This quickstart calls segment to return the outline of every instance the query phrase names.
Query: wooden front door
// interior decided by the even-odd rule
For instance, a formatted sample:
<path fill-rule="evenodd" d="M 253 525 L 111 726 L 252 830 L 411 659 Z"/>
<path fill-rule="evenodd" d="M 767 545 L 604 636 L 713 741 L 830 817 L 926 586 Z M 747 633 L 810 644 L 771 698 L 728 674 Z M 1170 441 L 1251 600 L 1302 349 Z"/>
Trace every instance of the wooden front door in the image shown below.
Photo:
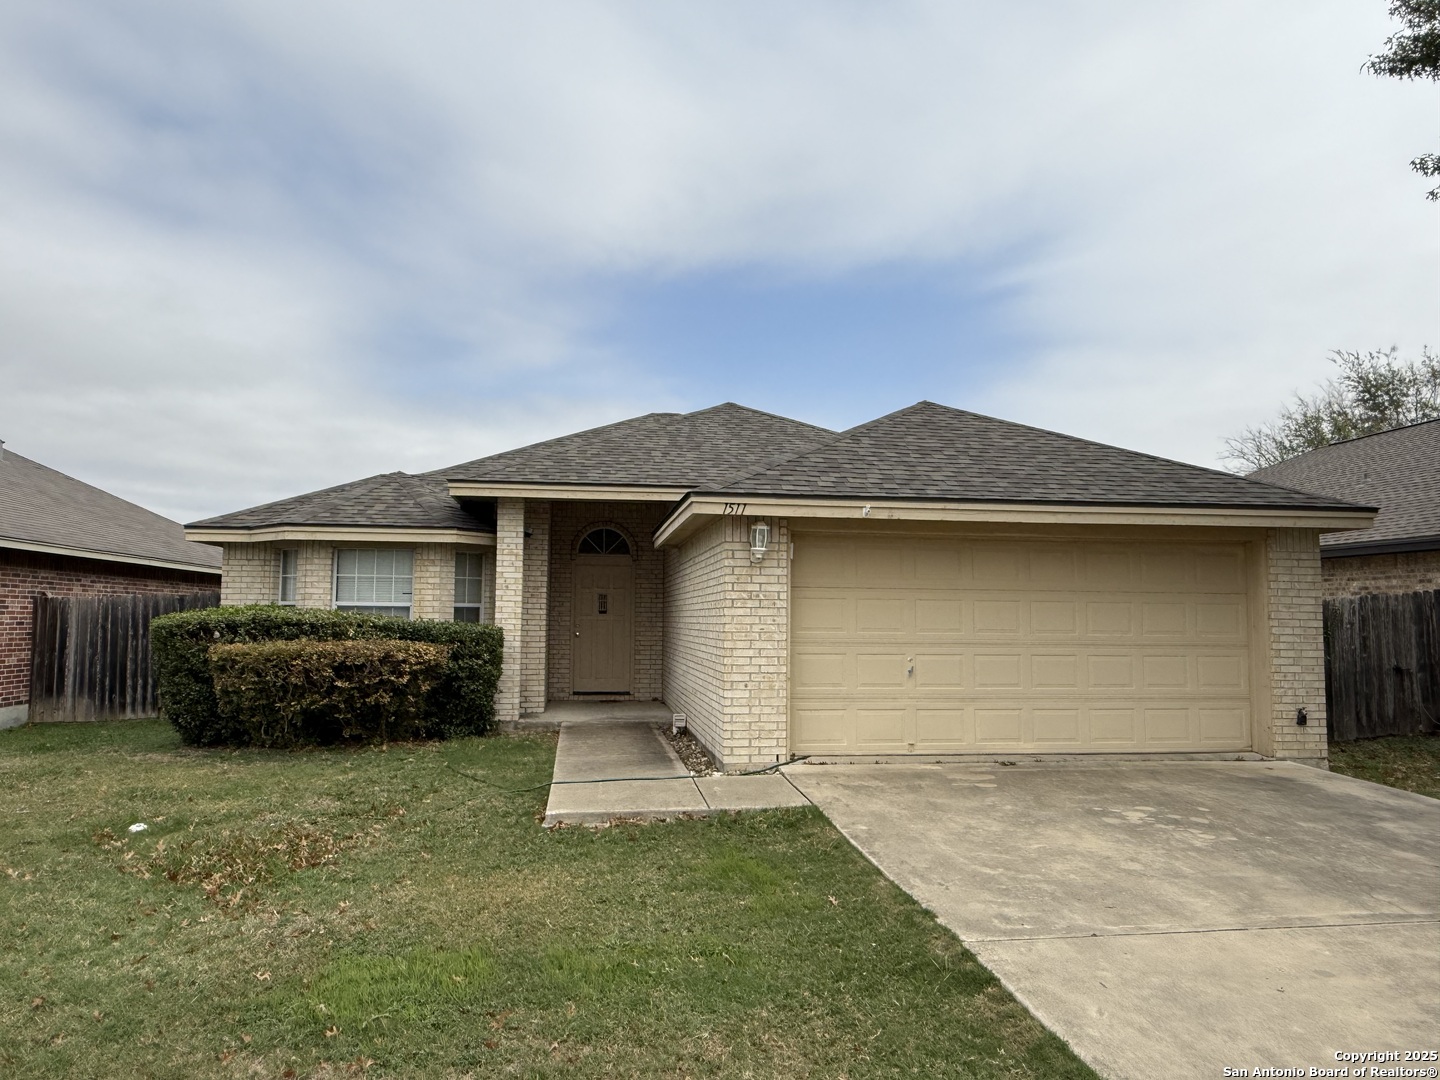
<path fill-rule="evenodd" d="M 627 556 L 580 556 L 576 561 L 574 574 L 572 680 L 572 691 L 578 693 L 629 693 L 632 687 L 634 562 Z"/>

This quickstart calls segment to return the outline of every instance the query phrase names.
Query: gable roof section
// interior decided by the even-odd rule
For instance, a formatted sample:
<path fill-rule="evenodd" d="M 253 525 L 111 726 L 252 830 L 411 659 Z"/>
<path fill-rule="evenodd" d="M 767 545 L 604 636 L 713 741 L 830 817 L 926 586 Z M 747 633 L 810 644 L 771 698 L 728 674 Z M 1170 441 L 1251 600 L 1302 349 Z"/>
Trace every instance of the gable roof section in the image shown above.
<path fill-rule="evenodd" d="M 0 457 L 0 546 L 213 573 L 219 571 L 221 556 L 219 549 L 185 540 L 181 525 L 112 494 L 7 450 Z"/>
<path fill-rule="evenodd" d="M 430 473 L 458 483 L 475 483 L 673 488 L 685 490 L 719 485 L 737 475 L 752 471 L 836 437 L 833 431 L 730 403 L 690 413 L 655 413 L 542 442 Z"/>
<path fill-rule="evenodd" d="M 734 495 L 949 501 L 953 502 L 1355 511 L 1363 508 L 1339 499 L 1319 496 L 924 401 L 849 430 L 830 440 L 769 467 L 732 480 L 705 493 Z"/>
<path fill-rule="evenodd" d="M 444 479 L 436 476 L 394 472 L 373 476 L 326 489 L 191 523 L 187 528 L 196 530 L 217 529 L 254 529 L 293 526 L 446 529 L 481 532 L 494 531 L 464 510 L 449 494 Z"/>
<path fill-rule="evenodd" d="M 1323 496 L 1379 506 L 1379 514 L 1372 529 L 1327 534 L 1320 543 L 1329 553 L 1361 554 L 1356 548 L 1377 551 L 1417 550 L 1440 547 L 1440 419 L 1325 446 L 1249 474 L 1252 479 L 1318 493 Z"/>

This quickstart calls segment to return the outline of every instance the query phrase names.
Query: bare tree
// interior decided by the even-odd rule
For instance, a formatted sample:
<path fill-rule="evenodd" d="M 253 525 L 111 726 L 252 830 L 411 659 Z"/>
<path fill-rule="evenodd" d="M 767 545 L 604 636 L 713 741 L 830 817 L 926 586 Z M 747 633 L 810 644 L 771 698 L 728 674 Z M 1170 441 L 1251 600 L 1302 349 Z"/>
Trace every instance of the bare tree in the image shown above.
<path fill-rule="evenodd" d="M 1388 350 L 1355 351 L 1335 350 L 1330 359 L 1340 370 L 1336 377 L 1325 381 L 1319 393 L 1309 396 L 1297 393 L 1293 403 L 1283 409 L 1278 418 L 1225 440 L 1225 459 L 1248 471 L 1272 465 L 1304 452 L 1337 442 L 1440 417 L 1440 358 L 1425 347 L 1419 360 L 1400 361 L 1394 346 Z"/>

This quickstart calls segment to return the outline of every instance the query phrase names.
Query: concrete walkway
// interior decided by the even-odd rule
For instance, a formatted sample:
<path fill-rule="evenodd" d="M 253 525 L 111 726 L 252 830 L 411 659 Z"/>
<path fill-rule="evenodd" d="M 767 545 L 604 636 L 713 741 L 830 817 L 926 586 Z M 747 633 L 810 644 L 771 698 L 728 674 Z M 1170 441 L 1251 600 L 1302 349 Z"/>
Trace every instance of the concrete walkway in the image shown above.
<path fill-rule="evenodd" d="M 547 827 L 562 824 L 602 824 L 621 819 L 654 819 L 732 811 L 809 805 L 809 800 L 779 773 L 744 776 L 693 777 L 655 724 L 642 721 L 613 720 L 606 722 L 562 721 L 553 777 L 544 823 Z"/>

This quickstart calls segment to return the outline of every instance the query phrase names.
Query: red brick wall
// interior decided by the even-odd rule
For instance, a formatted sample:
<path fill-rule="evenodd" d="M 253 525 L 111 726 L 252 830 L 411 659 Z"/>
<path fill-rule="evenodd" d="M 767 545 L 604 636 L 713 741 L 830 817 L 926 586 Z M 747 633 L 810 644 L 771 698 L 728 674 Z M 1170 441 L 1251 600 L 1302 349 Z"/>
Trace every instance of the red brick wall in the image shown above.
<path fill-rule="evenodd" d="M 0 708 L 23 704 L 29 701 L 29 676 L 34 597 L 43 593 L 65 596 L 96 596 L 147 593 L 193 592 L 219 588 L 219 573 L 188 572 L 0 548 Z"/>
<path fill-rule="evenodd" d="M 1440 550 L 1392 553 L 1363 556 L 1334 557 L 1322 559 L 1324 595 L 1327 599 L 1379 593 L 1404 593 L 1440 589 Z"/>

